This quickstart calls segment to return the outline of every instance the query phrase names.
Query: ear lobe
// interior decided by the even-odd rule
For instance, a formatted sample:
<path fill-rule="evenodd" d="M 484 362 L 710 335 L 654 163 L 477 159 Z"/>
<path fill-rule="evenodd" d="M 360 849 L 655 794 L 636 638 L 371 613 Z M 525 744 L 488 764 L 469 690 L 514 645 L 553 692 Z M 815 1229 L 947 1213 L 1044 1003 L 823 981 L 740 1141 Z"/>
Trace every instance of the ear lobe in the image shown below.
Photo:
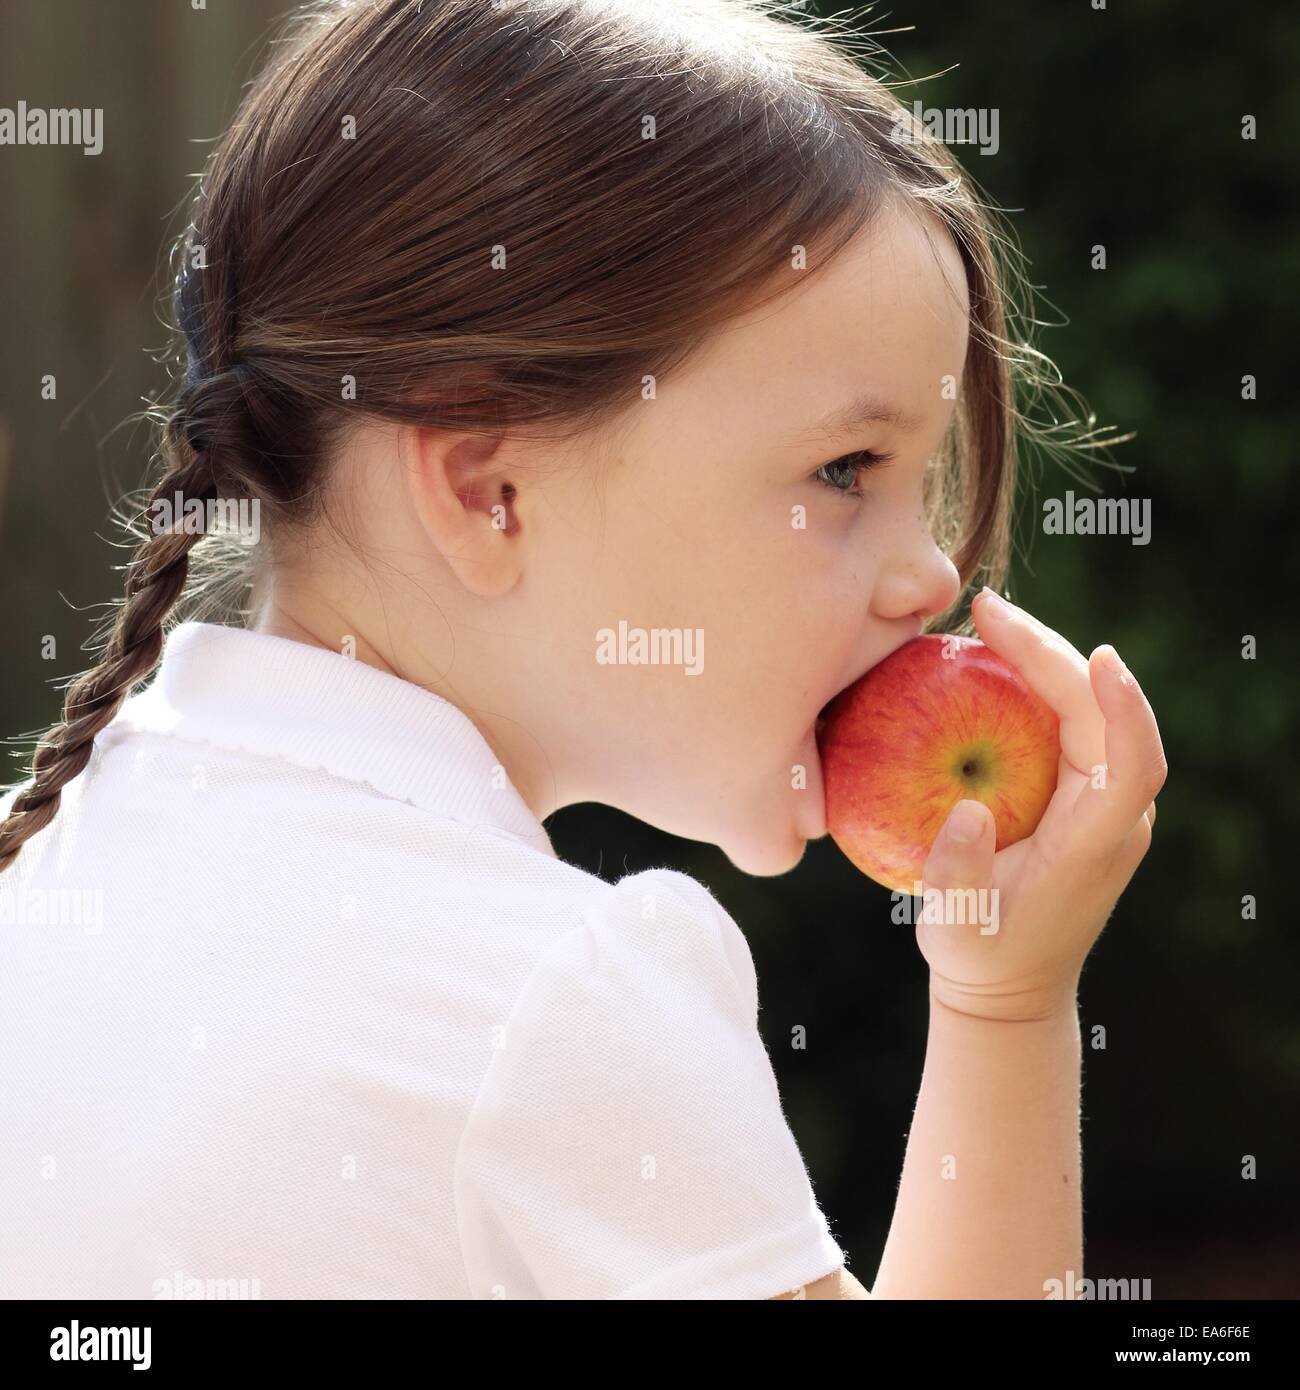
<path fill-rule="evenodd" d="M 521 527 L 515 511 L 516 485 L 508 480 L 499 453 L 503 441 L 501 436 L 457 435 L 419 428 L 416 432 L 417 462 L 410 476 L 412 501 L 423 528 L 462 584 L 469 590 L 485 598 L 507 593 L 519 577 L 520 551 L 513 543 Z"/>

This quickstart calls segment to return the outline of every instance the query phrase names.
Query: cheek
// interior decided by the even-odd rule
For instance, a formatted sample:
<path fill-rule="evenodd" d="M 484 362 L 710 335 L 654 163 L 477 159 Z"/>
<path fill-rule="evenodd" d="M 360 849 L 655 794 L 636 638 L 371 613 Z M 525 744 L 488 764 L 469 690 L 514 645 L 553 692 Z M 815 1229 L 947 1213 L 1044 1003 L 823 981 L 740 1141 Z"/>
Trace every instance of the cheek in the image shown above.
<path fill-rule="evenodd" d="M 869 601 L 873 548 L 858 504 L 808 502 L 800 526 L 794 525 L 789 493 L 760 502 L 696 498 L 702 505 L 668 510 L 662 497 L 629 513 L 626 507 L 611 508 L 608 528 L 586 571 L 586 582 L 574 581 L 573 606 L 592 618 L 592 629 L 625 620 L 630 628 L 661 626 L 691 633 L 703 655 L 701 675 L 688 677 L 682 668 L 640 671 L 629 683 L 615 682 L 615 697 L 624 715 L 666 734 L 674 731 L 706 758 L 709 750 L 757 748 L 800 735 L 822 705 L 842 684 L 860 646 Z"/>
<path fill-rule="evenodd" d="M 881 546 L 877 535 L 882 526 L 881 509 L 869 498 L 861 502 L 836 504 L 850 514 L 846 522 L 836 517 L 835 524 L 826 523 L 809 535 L 796 581 L 801 607 L 810 621 L 829 631 L 840 631 L 863 621 L 880 564 Z"/>
<path fill-rule="evenodd" d="M 860 664 L 870 594 L 864 567 L 839 549 L 805 544 L 787 566 L 767 565 L 760 583 L 726 587 L 729 602 L 708 622 L 709 670 L 717 682 L 707 698 L 718 739 L 734 747 L 738 744 L 762 748 L 802 738 L 825 702 L 841 689 Z"/>
<path fill-rule="evenodd" d="M 848 674 L 856 669 L 869 623 L 872 596 L 880 565 L 880 549 L 866 525 L 858 523 L 850 532 L 825 538 L 821 544 L 812 544 L 799 578 L 795 641 L 801 666 L 825 697 L 839 689 Z"/>

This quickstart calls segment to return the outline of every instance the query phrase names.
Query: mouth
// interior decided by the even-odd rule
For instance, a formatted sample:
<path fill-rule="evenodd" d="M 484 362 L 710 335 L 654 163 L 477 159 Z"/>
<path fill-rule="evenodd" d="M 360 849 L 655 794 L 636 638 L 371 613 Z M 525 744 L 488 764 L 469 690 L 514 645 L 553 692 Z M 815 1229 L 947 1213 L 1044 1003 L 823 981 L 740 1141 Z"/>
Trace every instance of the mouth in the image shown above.
<path fill-rule="evenodd" d="M 820 743 L 822 720 L 820 714 L 815 722 L 810 746 L 805 744 L 804 748 L 796 757 L 807 764 L 807 789 L 799 795 L 800 809 L 796 817 L 800 832 L 805 840 L 819 840 L 828 833 L 826 822 L 824 776 Z"/>
<path fill-rule="evenodd" d="M 819 741 L 831 708 L 840 696 L 853 687 L 888 656 L 919 634 L 920 628 L 918 624 L 917 632 L 897 643 L 887 651 L 882 653 L 869 665 L 852 678 L 848 684 L 829 699 L 820 710 L 814 722 L 814 735 Z"/>
<path fill-rule="evenodd" d="M 814 722 L 814 732 L 815 736 L 820 737 L 831 707 L 838 696 L 835 696 L 828 700 L 819 712 Z"/>

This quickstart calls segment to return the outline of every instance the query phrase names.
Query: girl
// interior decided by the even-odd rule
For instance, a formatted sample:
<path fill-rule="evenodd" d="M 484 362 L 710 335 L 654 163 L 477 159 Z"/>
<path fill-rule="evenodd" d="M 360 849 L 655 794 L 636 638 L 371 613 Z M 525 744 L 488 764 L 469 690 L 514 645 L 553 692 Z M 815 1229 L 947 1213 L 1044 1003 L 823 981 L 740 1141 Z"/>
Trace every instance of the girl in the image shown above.
<path fill-rule="evenodd" d="M 721 849 L 747 874 L 782 875 L 825 830 L 815 724 L 834 695 L 918 632 L 950 627 L 972 585 L 1002 586 L 1022 388 L 1050 386 L 1008 334 L 1002 239 L 958 165 L 857 62 L 850 35 L 786 21 L 761 0 L 340 0 L 303 11 L 210 160 L 181 249 L 175 301 L 186 375 L 162 421 L 163 472 L 102 660 L 78 681 L 2 812 L 0 1295 L 507 1298 L 1035 1297 L 1081 1264 L 1076 983 L 1086 953 L 1147 847 L 1165 763 L 1150 706 L 1108 646 L 1088 658 L 985 587 L 973 623 L 1060 714 L 1059 790 L 1034 837 L 996 855 L 990 813 L 959 802 L 926 867 L 926 885 L 998 889 L 1001 929 L 919 927 L 930 980 L 928 1050 L 892 1228 L 869 1295 L 815 1199 L 758 1030 L 755 970 L 743 933 L 702 884 L 666 868 L 604 882 L 558 860 L 542 822 L 561 806 L 597 800 Z M 192 561 L 233 551 L 241 604 L 178 621 Z M 261 541 L 251 549 L 190 522 L 236 500 L 252 504 Z"/>

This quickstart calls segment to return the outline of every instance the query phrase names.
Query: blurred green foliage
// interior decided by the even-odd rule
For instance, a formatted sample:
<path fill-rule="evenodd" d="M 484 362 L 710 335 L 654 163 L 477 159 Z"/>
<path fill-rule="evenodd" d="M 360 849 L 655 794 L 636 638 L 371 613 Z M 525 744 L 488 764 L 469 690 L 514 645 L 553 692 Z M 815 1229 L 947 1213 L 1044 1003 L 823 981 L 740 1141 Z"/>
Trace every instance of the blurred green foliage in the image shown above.
<path fill-rule="evenodd" d="M 1289 300 L 1300 280 L 1295 174 L 1300 117 L 1300 19 L 1285 5 L 1144 0 L 1026 4 L 1024 0 L 902 0 L 861 24 L 881 33 L 900 77 L 944 73 L 899 93 L 932 108 L 997 108 L 1000 150 L 957 149 L 992 201 L 1009 210 L 1051 327 L 1037 341 L 1106 424 L 1138 434 L 1111 454 L 1128 472 L 1097 471 L 1108 493 L 1151 499 L 1152 541 L 1041 534 L 1040 501 L 1075 485 L 1049 460 L 1027 470 L 1012 595 L 1084 650 L 1113 641 L 1143 684 L 1159 716 L 1170 769 L 1153 846 L 1083 973 L 1085 1202 L 1089 1275 L 1153 1278 L 1155 1297 L 1296 1295 L 1300 1229 L 1292 1171 L 1299 1150 L 1296 910 L 1286 882 L 1289 835 L 1297 823 L 1294 661 L 1287 605 L 1297 586 L 1297 416 Z M 58 690 L 32 634 L 59 636 L 58 680 L 79 669 L 93 604 L 117 594 L 123 555 L 102 542 L 110 500 L 142 477 L 145 431 L 113 428 L 163 383 L 146 353 L 164 343 L 146 292 L 186 183 L 237 97 L 255 42 L 284 5 L 248 0 L 202 31 L 162 0 L 123 7 L 84 0 L 59 7 L 83 43 L 53 54 L 35 38 L 48 13 L 38 0 L 10 0 L 0 21 L 0 77 L 32 105 L 67 103 L 66 68 L 80 64 L 79 104 L 100 105 L 134 134 L 131 158 L 70 161 L 6 149 L 0 198 L 22 214 L 0 229 L 10 305 L 0 344 L 4 401 L 0 460 L 0 573 L 5 589 L 0 708 L 6 735 L 43 727 L 58 715 Z M 749 936 L 759 975 L 762 1030 L 820 1200 L 862 1280 L 870 1284 L 889 1221 L 925 1047 L 925 970 L 909 929 L 890 926 L 888 893 L 860 877 L 828 840 L 810 846 L 799 869 L 776 880 L 744 877 L 714 847 L 678 841 L 604 807 L 561 811 L 550 824 L 559 853 L 609 878 L 667 863 L 707 883 Z M 29 404 L 33 364 L 68 383 L 57 407 L 36 415 Z M 1242 400 L 1242 375 L 1257 377 L 1258 399 Z M 1257 1157 L 1258 1178 L 1242 1180 L 1243 1155 Z M 1258 639 L 1257 659 L 1242 660 L 1243 635 Z M 1242 920 L 1243 895 L 1257 899 L 1257 919 Z M 1243 116 L 1256 117 L 1257 139 L 1242 140 Z M 1106 270 L 1090 266 L 1096 244 L 1107 248 Z M 807 1049 L 790 1046 L 797 1026 L 807 1028 Z"/>
<path fill-rule="evenodd" d="M 1048 324 L 1036 340 L 1103 423 L 1138 436 L 1109 453 L 1126 471 L 1094 470 L 1107 495 L 1151 499 L 1151 537 L 1043 535 L 1041 500 L 1078 487 L 1049 460 L 1028 461 L 1011 595 L 1085 652 L 1112 641 L 1142 683 L 1157 713 L 1170 768 L 1152 848 L 1105 929 L 1082 978 L 1085 1229 L 1089 1275 L 1152 1278 L 1155 1297 L 1296 1296 L 1300 1289 L 1300 1208 L 1291 1174 L 1300 1148 L 1297 909 L 1286 881 L 1287 837 L 1298 824 L 1292 599 L 1298 584 L 1294 315 L 1282 309 L 1300 283 L 1296 182 L 1300 19 L 1285 7 L 1142 3 L 1024 5 L 1023 0 L 900 4 L 860 25 L 880 35 L 901 78 L 945 74 L 898 93 L 929 108 L 998 108 L 1000 149 L 987 157 L 975 145 L 955 149 L 991 202 L 1008 210 Z M 888 1226 L 924 1052 L 925 970 L 909 929 L 890 925 L 888 893 L 856 874 L 828 839 L 810 846 L 799 869 L 777 880 L 740 876 L 717 850 L 674 841 L 600 808 L 578 808 L 554 818 L 556 848 L 611 875 L 667 862 L 704 880 L 748 933 L 759 973 L 761 1026 L 819 1196 L 862 1279 L 869 1284 Z M 1243 1155 L 1257 1156 L 1258 1178 L 1242 1180 Z M 1244 374 L 1257 377 L 1257 400 L 1242 400 Z M 1243 635 L 1257 638 L 1258 658 L 1242 660 Z M 1244 115 L 1257 117 L 1257 139 L 1241 139 Z M 1257 920 L 1242 920 L 1243 895 L 1257 899 Z M 1106 247 L 1107 269 L 1092 270 L 1092 247 Z M 807 1027 L 807 1051 L 790 1046 L 795 1026 Z"/>

